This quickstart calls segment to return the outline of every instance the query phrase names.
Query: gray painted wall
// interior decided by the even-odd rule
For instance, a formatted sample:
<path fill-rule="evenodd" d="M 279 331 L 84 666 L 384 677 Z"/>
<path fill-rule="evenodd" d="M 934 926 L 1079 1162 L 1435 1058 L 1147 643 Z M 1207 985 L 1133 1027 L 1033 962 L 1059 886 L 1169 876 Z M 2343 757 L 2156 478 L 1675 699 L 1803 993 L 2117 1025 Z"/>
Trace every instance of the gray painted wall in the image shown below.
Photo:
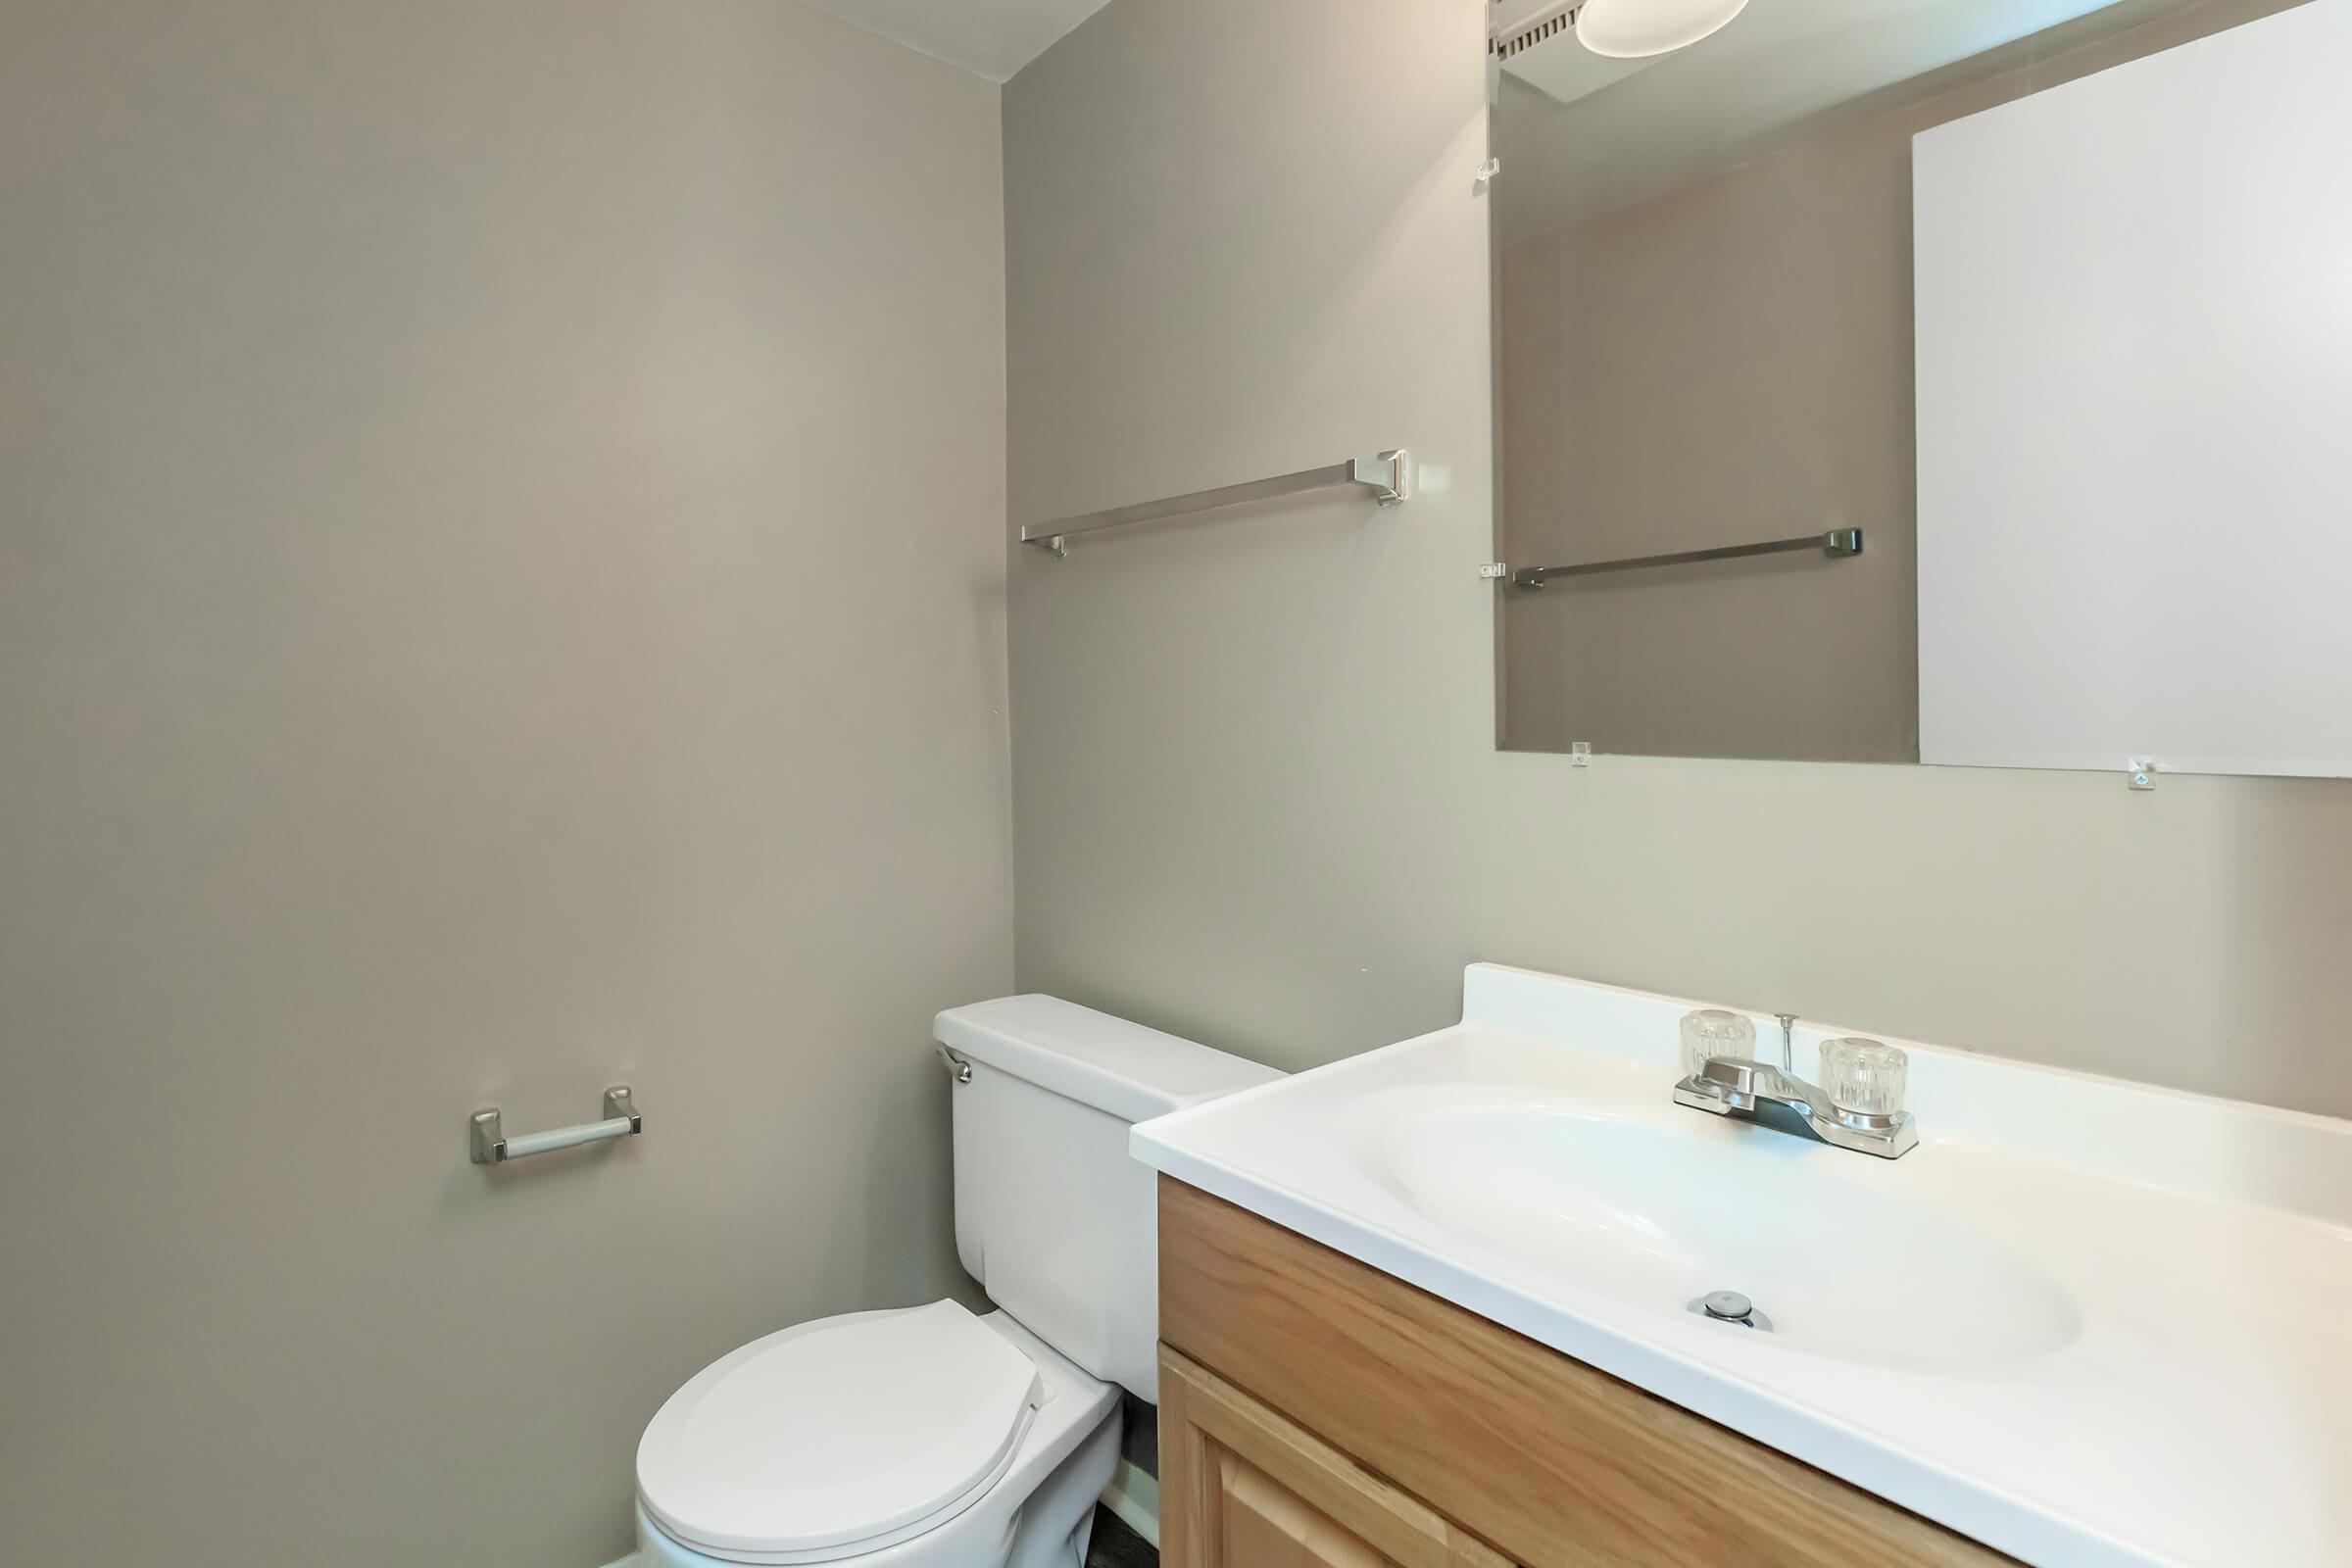
<path fill-rule="evenodd" d="M 1293 1067 L 1433 1028 L 1457 1015 L 1460 964 L 1490 958 L 2339 1114 L 2351 1113 L 2352 789 L 2325 782 L 2173 777 L 2136 795 L 2119 777 L 1830 764 L 1564 758 L 1494 751 L 1494 593 L 1473 575 L 1493 546 L 1487 216 L 1470 178 L 1485 147 L 1480 0 L 1117 0 L 1006 87 L 1010 509 L 1018 522 L 1286 469 L 1387 444 L 1411 443 L 1433 466 L 1429 495 L 1389 514 L 1341 499 L 1284 504 L 1081 545 L 1068 563 L 1011 547 L 1018 979 Z"/>
<path fill-rule="evenodd" d="M 710 1356 L 795 1319 L 959 1289 L 949 1238 L 945 1085 L 927 1050 L 932 1010 L 1007 988 L 1010 874 L 1002 650 L 1002 230 L 997 89 L 776 0 L 0 0 L 0 1045 L 8 1123 L 0 1140 L 0 1509 L 11 1562 L 591 1566 L 625 1551 L 634 1442 L 658 1403 Z M 613 1079 L 637 1085 L 649 1128 L 633 1145 L 488 1173 L 466 1162 L 466 1114 L 495 1102 L 518 1131 L 590 1118 Z"/>

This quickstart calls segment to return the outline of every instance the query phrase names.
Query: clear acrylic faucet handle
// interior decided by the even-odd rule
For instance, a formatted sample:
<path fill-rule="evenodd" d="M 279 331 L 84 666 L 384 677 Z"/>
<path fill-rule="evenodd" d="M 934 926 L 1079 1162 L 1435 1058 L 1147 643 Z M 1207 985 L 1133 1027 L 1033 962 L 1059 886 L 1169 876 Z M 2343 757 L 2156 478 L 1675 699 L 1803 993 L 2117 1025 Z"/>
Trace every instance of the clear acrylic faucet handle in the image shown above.
<path fill-rule="evenodd" d="M 1859 1037 L 1847 1037 L 1824 1042 L 1820 1053 L 1822 1088 L 1840 1109 L 1861 1115 L 1893 1116 L 1903 1109 L 1907 1084 L 1908 1054 L 1878 1041 Z"/>

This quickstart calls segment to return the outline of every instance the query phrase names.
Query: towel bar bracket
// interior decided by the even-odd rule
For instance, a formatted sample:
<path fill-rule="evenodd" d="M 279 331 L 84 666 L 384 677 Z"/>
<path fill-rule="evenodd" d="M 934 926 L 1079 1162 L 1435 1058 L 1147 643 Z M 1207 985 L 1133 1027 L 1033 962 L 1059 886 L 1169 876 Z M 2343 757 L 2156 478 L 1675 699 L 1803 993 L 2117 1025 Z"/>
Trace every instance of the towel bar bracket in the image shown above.
<path fill-rule="evenodd" d="M 1400 505 L 1411 499 L 1413 490 L 1413 472 L 1409 455 L 1404 449 L 1396 449 L 1368 458 L 1357 458 L 1350 461 L 1350 481 L 1368 489 L 1379 506 L 1386 507 Z"/>

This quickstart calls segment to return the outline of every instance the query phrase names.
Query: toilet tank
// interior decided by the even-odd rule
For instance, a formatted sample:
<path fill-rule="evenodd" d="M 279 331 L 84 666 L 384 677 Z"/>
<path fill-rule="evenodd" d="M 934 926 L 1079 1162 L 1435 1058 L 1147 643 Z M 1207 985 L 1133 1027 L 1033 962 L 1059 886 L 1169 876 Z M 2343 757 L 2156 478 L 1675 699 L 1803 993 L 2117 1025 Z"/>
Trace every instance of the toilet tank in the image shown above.
<path fill-rule="evenodd" d="M 1026 994 L 940 1012 L 934 1035 L 970 1072 L 952 1092 L 956 1242 L 960 1259 L 994 1303 L 1083 1369 L 1156 1404 L 1156 1173 L 1130 1155 L 1128 1132 L 1133 1123 L 1282 1077 L 1275 1069 L 1052 997 Z"/>

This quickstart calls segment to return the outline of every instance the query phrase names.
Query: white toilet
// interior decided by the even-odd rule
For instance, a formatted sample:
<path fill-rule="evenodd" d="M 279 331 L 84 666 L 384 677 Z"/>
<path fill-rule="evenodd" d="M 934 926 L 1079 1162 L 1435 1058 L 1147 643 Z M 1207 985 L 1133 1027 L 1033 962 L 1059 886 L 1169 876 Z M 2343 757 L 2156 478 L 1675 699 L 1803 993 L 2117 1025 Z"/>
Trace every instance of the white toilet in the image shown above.
<path fill-rule="evenodd" d="M 704 1369 L 667 1400 L 646 1429 L 637 1457 L 640 1568 L 704 1568 L 715 1564 L 841 1564 L 863 1568 L 1079 1568 L 1097 1501 L 1119 1457 L 1121 1387 L 1157 1403 L 1154 1174 L 1127 1154 L 1130 1123 L 1281 1077 L 1275 1070 L 1050 997 L 1022 995 L 939 1013 L 934 1031 L 958 1080 L 953 1092 L 956 1225 L 959 1257 L 1000 1310 L 977 1317 L 955 1300 L 805 1322 L 749 1344 Z"/>

